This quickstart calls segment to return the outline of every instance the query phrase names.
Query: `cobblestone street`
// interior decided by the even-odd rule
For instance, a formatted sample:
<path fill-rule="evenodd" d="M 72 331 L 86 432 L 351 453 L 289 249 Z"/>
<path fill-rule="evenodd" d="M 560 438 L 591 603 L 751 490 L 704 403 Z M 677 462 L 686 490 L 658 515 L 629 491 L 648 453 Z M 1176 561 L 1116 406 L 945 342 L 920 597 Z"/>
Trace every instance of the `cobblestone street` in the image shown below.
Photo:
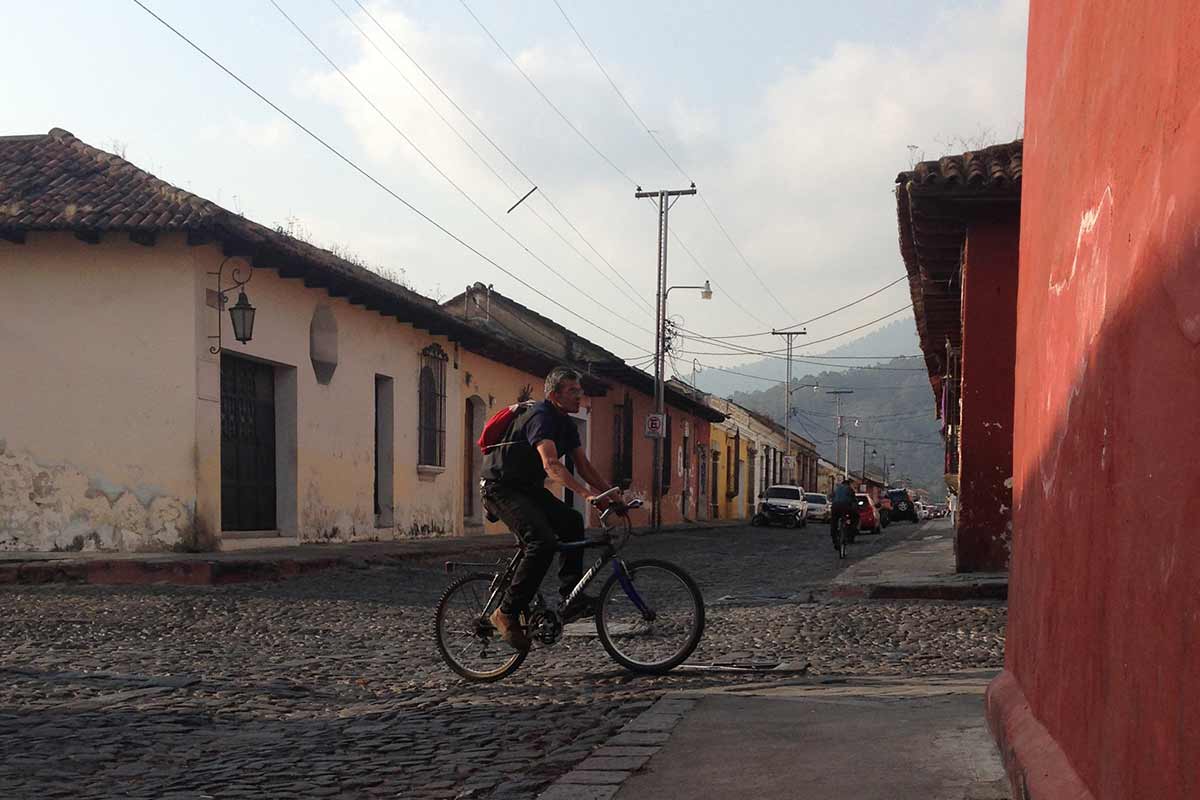
<path fill-rule="evenodd" d="M 794 673 L 683 671 L 659 678 L 637 677 L 615 667 L 594 637 L 568 637 L 552 649 L 536 650 L 517 673 L 498 685 L 473 685 L 456 678 L 439 660 L 432 638 L 432 609 L 447 579 L 439 563 L 412 563 L 337 571 L 279 583 L 205 588 L 60 585 L 0 588 L 0 748 L 0 797 L 298 797 L 530 798 L 667 691 L 794 677 Z M 823 526 L 802 530 L 731 528 L 634 539 L 623 555 L 664 557 L 680 563 L 700 581 L 708 607 L 708 626 L 693 663 L 758 660 L 810 666 L 811 675 L 919 675 L 1002 666 L 1005 607 L 1001 602 L 830 601 L 824 587 L 841 570 Z M 876 553 L 900 538 L 922 535 L 915 525 L 897 525 L 881 536 L 863 537 L 851 548 L 853 560 Z"/>

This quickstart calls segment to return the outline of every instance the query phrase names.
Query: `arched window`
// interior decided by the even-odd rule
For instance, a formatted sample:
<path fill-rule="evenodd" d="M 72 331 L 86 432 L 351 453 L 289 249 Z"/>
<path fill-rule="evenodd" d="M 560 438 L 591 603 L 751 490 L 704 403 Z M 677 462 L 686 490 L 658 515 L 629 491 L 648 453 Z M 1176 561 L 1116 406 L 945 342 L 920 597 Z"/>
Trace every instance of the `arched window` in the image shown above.
<path fill-rule="evenodd" d="M 421 364 L 418 383 L 419 399 L 418 464 L 424 466 L 445 467 L 446 364 L 448 357 L 438 344 L 432 344 L 421 352 Z"/>

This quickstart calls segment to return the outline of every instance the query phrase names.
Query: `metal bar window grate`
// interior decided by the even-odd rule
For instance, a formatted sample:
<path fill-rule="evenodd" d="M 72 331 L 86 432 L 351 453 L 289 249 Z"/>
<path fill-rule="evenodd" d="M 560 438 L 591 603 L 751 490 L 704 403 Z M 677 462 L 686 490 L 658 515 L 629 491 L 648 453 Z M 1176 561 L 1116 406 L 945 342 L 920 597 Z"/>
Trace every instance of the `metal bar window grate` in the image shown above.
<path fill-rule="evenodd" d="M 422 350 L 419 380 L 419 446 L 418 463 L 423 466 L 445 467 L 446 384 L 447 353 L 438 345 L 434 344 Z"/>

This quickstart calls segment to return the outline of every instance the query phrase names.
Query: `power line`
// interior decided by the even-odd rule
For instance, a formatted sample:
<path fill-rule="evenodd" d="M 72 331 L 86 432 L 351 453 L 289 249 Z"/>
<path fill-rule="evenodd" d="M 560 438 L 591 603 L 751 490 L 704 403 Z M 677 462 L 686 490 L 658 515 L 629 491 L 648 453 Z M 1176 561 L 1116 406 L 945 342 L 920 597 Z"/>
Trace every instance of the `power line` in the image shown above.
<path fill-rule="evenodd" d="M 633 292 L 636 299 L 648 312 L 653 310 L 649 302 L 642 298 L 637 289 L 611 263 L 592 243 L 554 201 L 544 187 L 528 175 L 502 147 L 492 138 L 483 129 L 425 69 L 360 0 L 354 0 L 357 6 L 430 83 L 504 159 L 527 183 L 537 186 L 539 196 L 568 226 L 609 269 L 613 274 Z"/>
<path fill-rule="evenodd" d="M 701 271 L 721 293 L 722 297 L 726 297 L 741 311 L 764 326 L 769 324 L 756 314 L 745 307 L 735 299 L 733 295 L 725 289 L 706 267 L 701 262 L 688 245 L 671 229 L 669 233 L 675 241 L 685 252 Z"/>
<path fill-rule="evenodd" d="M 712 343 L 729 349 L 729 352 L 706 352 L 697 354 L 712 355 L 757 355 L 771 357 L 777 357 L 785 350 L 765 350 L 719 341 L 712 341 L 716 337 L 711 337 L 689 331 L 685 331 L 689 338 Z M 809 347 L 839 338 L 862 329 L 903 312 L 912 307 L 911 302 L 902 307 L 880 317 L 836 334 L 817 340 L 805 342 L 804 346 Z"/>
<path fill-rule="evenodd" d="M 426 105 L 437 116 L 488 171 L 511 193 L 516 197 L 520 194 L 491 164 L 458 129 L 392 60 L 341 5 L 337 0 L 329 0 L 360 35 L 385 61 Z M 603 274 L 598 267 L 534 208 L 530 207 L 530 211 L 541 223 L 570 248 L 601 277 L 608 281 L 608 277 Z M 637 295 L 629 292 L 619 285 L 613 286 L 628 299 L 643 306 L 638 308 L 649 314 L 649 304 Z"/>
<path fill-rule="evenodd" d="M 617 339 L 636 348 L 643 353 L 649 352 L 637 344 L 621 337 L 574 311 L 535 287 L 479 250 L 419 209 L 291 115 L 260 92 L 139 0 L 131 0 L 139 7 L 218 68 L 356 172 L 425 221 L 470 252 L 554 305 L 595 328 L 608 333 Z"/>
<path fill-rule="evenodd" d="M 900 282 L 907 279 L 908 275 L 903 275 L 886 285 L 858 299 L 830 311 L 809 319 L 794 323 L 777 330 L 785 330 L 806 325 L 826 318 L 865 301 L 879 294 Z M 761 332 L 710 337 L 708 338 L 725 340 L 730 339 L 747 338 L 772 335 L 770 330 Z"/>
<path fill-rule="evenodd" d="M 459 1 L 467 12 L 519 73 L 542 98 L 575 133 L 603 160 L 632 186 L 637 186 L 636 182 L 596 146 L 549 98 L 501 44 L 473 11 L 465 0 Z"/>
<path fill-rule="evenodd" d="M 497 220 L 478 202 L 443 170 L 372 100 L 275 0 L 269 0 L 271 4 L 324 60 L 333 69 L 338 73 L 363 101 L 440 176 L 483 216 L 536 261 L 566 284 L 586 298 L 592 299 L 590 294 L 568 279 L 533 251 L 520 239 Z M 610 313 L 632 327 L 647 333 L 653 333 L 648 329 L 640 326 L 631 320 L 610 309 Z"/>
<path fill-rule="evenodd" d="M 639 185 L 610 158 L 570 120 L 562 110 L 555 104 L 503 46 L 474 12 L 465 0 L 459 0 L 464 8 L 480 28 L 518 72 L 535 91 L 579 138 L 618 174 L 634 187 Z M 689 255 L 714 284 L 718 283 L 672 229 L 671 236 L 687 251 Z M 732 295 L 722 288 L 722 296 L 729 296 L 736 306 L 761 324 L 768 324 L 732 299 Z"/>
<path fill-rule="evenodd" d="M 864 391 L 885 390 L 890 391 L 917 388 L 927 390 L 928 386 L 923 382 L 914 382 L 909 384 L 878 386 L 820 386 L 825 389 L 853 389 L 857 392 Z M 782 385 L 785 381 L 742 372 L 698 361 L 698 365 L 706 369 L 710 369 L 756 380 Z"/>
<path fill-rule="evenodd" d="M 619 88 L 558 1 L 553 1 L 566 22 L 614 91 L 639 125 L 680 173 L 685 178 L 694 185 L 694 181 L 646 124 Z M 747 268 L 785 315 L 790 314 L 776 294 L 772 292 L 738 246 L 703 194 L 699 198 L 712 218 Z"/>

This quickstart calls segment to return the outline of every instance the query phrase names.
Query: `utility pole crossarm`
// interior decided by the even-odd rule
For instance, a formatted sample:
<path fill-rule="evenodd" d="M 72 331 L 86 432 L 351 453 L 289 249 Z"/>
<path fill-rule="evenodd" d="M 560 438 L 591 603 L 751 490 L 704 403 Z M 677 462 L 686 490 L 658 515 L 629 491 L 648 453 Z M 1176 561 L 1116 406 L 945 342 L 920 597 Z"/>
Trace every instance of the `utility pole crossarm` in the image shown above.
<path fill-rule="evenodd" d="M 694 185 L 688 189 L 678 190 L 643 191 L 639 189 L 635 193 L 635 198 L 639 199 L 665 197 L 672 197 L 688 195 L 695 195 L 697 191 Z"/>

